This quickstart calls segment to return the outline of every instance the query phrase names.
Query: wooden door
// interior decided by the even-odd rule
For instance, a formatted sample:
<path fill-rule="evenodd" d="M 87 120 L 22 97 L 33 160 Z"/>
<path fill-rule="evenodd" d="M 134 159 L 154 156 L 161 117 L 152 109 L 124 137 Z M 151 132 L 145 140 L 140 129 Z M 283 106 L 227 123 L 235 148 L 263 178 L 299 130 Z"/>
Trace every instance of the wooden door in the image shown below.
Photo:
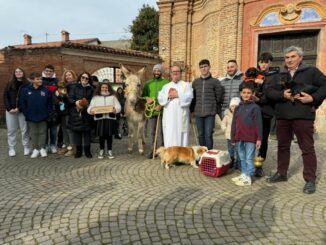
<path fill-rule="evenodd" d="M 301 32 L 296 32 L 272 34 L 265 35 L 265 34 L 259 36 L 259 50 L 258 54 L 265 52 L 269 52 L 273 55 L 274 59 L 272 66 L 279 66 L 279 67 L 283 66 L 284 58 L 283 50 L 292 45 L 303 48 L 304 54 L 304 63 L 312 65 L 316 65 L 317 53 L 317 43 L 319 31 L 303 31 Z"/>

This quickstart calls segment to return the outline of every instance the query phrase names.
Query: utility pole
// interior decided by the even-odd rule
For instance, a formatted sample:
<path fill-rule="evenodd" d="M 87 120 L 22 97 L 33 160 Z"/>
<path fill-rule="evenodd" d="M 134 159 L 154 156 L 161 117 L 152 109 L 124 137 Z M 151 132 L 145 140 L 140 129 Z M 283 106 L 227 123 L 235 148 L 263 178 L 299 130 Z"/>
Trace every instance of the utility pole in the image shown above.
<path fill-rule="evenodd" d="M 48 35 L 50 35 L 46 32 L 45 34 L 46 38 L 46 42 L 48 42 Z"/>

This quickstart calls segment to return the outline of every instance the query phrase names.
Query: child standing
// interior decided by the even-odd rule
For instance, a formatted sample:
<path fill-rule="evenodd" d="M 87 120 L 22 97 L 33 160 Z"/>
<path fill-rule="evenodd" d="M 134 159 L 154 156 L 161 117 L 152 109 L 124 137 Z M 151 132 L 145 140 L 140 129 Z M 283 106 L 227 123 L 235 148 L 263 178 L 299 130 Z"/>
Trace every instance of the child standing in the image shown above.
<path fill-rule="evenodd" d="M 260 107 L 254 102 L 252 98 L 254 94 L 254 88 L 251 84 L 243 83 L 240 87 L 240 95 L 242 100 L 239 106 L 235 110 L 233 119 L 232 123 L 231 134 L 231 141 L 234 145 L 236 142 L 239 157 L 241 162 L 241 170 L 242 174 L 232 179 L 236 185 L 241 186 L 247 186 L 252 184 L 251 176 L 253 176 L 254 170 L 253 157 L 254 159 L 256 147 L 258 150 L 261 146 L 262 134 L 262 119 Z"/>
<path fill-rule="evenodd" d="M 236 146 L 231 143 L 231 129 L 233 116 L 235 109 L 239 104 L 241 99 L 237 97 L 233 97 L 230 102 L 229 108 L 225 110 L 224 117 L 221 123 L 221 128 L 225 135 L 225 139 L 227 140 L 227 145 L 229 154 L 231 159 L 231 163 L 230 168 L 239 169 L 240 165 L 236 148 Z"/>
<path fill-rule="evenodd" d="M 39 156 L 46 157 L 47 153 L 45 149 L 47 126 L 47 120 L 52 109 L 52 95 L 49 90 L 42 85 L 42 78 L 40 73 L 33 72 L 30 77 L 32 84 L 24 88 L 21 93 L 19 101 L 20 107 L 26 119 L 30 133 L 33 151 L 30 158 L 35 158 Z"/>
<path fill-rule="evenodd" d="M 116 114 L 121 111 L 121 106 L 118 100 L 115 95 L 115 93 L 109 83 L 101 83 L 98 87 L 95 95 L 92 99 L 90 104 L 87 110 L 89 114 L 94 115 L 94 119 L 97 123 L 96 133 L 99 137 L 100 149 L 98 158 L 103 160 L 104 156 L 105 141 L 107 142 L 108 156 L 109 160 L 114 158 L 112 151 L 112 140 L 113 142 L 112 136 L 115 135 L 116 129 Z M 95 114 L 94 107 L 98 106 L 112 106 L 112 113 Z"/>

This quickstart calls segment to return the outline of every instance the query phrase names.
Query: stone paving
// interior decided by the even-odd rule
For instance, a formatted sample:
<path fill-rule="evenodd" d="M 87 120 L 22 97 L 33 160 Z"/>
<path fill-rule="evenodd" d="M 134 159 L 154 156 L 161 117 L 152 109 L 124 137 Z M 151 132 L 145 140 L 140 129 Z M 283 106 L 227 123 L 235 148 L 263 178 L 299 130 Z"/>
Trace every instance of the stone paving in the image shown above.
<path fill-rule="evenodd" d="M 0 244 L 222 244 L 326 244 L 326 184 L 325 175 L 326 171 L 325 158 L 326 146 L 321 139 L 317 140 L 316 145 L 319 160 L 317 193 L 311 195 L 303 194 L 302 163 L 298 147 L 294 143 L 288 182 L 273 185 L 265 183 L 265 178 L 257 179 L 251 187 L 236 187 L 231 180 L 239 172 L 233 172 L 219 178 L 206 177 L 197 170 L 189 166 L 177 166 L 168 170 L 162 169 L 158 160 L 149 160 L 142 156 L 126 153 L 126 139 L 114 140 L 114 151 L 117 157 L 113 160 L 106 159 L 100 160 L 95 157 L 89 160 L 84 157 L 78 160 L 53 154 L 45 159 L 32 159 L 23 156 L 20 148 L 16 157 L 8 157 L 5 130 L 1 128 L 0 133 Z M 270 141 L 269 157 L 265 165 L 265 171 L 268 175 L 275 170 L 276 142 Z M 215 148 L 226 148 L 222 134 L 215 136 Z M 92 144 L 92 150 L 95 155 L 98 148 L 97 144 Z"/>

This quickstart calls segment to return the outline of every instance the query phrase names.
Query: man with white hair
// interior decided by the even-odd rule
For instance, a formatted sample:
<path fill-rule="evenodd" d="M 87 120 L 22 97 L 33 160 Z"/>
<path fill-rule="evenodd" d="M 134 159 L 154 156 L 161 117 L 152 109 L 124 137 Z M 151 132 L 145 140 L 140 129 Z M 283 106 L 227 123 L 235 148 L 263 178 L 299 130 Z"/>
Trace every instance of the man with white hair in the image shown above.
<path fill-rule="evenodd" d="M 299 146 L 302 152 L 303 163 L 304 167 L 303 172 L 303 176 L 306 183 L 303 189 L 303 193 L 311 194 L 315 192 L 316 188 L 316 179 L 317 159 L 314 146 L 314 141 L 313 137 L 314 131 L 315 111 L 323 102 L 326 97 L 326 77 L 320 70 L 315 67 L 306 65 L 302 62 L 303 58 L 303 52 L 300 47 L 292 46 L 284 50 L 285 65 L 285 69 L 281 70 L 279 74 L 270 77 L 271 86 L 267 91 L 267 96 L 275 102 L 275 114 L 277 122 L 278 158 L 277 172 L 266 181 L 273 183 L 283 181 L 287 181 L 287 173 L 290 161 L 290 150 L 293 133 L 297 138 Z"/>
<path fill-rule="evenodd" d="M 158 94 L 162 87 L 170 81 L 162 78 L 164 72 L 162 64 L 156 64 L 153 68 L 153 78 L 145 83 L 142 94 L 142 97 L 145 97 L 149 108 L 146 112 L 148 119 L 148 129 L 151 135 L 151 149 L 147 156 L 150 160 L 153 155 L 154 144 L 155 140 L 156 128 L 158 117 L 162 109 L 157 100 Z M 160 116 L 159 128 L 157 130 L 157 148 L 163 145 L 162 127 L 161 118 Z"/>
<path fill-rule="evenodd" d="M 182 80 L 181 79 L 181 69 L 178 65 L 171 66 L 171 80 L 168 84 L 164 85 L 158 96 L 158 101 L 160 105 L 164 107 L 163 112 L 163 117 L 162 121 L 163 127 L 164 145 L 165 147 L 176 146 L 188 146 L 189 134 L 190 105 L 193 98 L 193 90 L 191 84 Z"/>

